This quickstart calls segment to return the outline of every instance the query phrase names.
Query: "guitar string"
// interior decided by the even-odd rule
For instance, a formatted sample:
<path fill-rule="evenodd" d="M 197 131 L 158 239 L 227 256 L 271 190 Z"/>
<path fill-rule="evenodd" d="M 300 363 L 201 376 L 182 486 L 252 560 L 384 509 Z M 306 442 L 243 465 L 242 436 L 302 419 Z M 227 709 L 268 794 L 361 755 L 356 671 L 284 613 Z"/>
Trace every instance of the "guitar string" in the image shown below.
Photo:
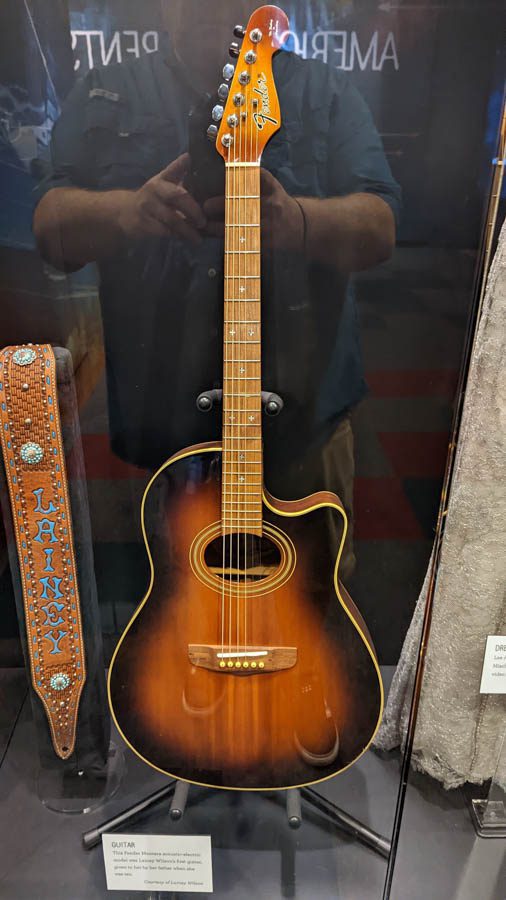
<path fill-rule="evenodd" d="M 246 102 L 249 118 L 248 123 L 250 127 L 249 142 L 249 153 L 248 162 L 255 162 L 254 156 L 253 111 L 251 104 L 251 89 L 248 84 L 246 88 Z M 244 607 L 244 640 L 245 652 L 247 651 L 248 629 L 248 614 L 249 610 L 248 593 L 248 580 L 245 587 Z M 252 196 L 256 193 L 256 179 L 255 174 L 256 170 L 253 166 L 246 168 L 246 172 L 251 172 L 251 175 L 247 178 L 248 184 L 248 188 L 245 193 Z M 255 554 L 256 538 L 253 529 L 250 538 L 250 557 L 249 564 L 253 573 L 255 565 Z M 249 228 L 247 233 L 253 237 L 246 239 L 244 246 L 248 245 L 247 249 L 252 250 L 255 246 L 255 229 Z M 254 200 L 252 204 L 254 212 L 249 218 L 249 224 L 252 224 L 251 220 L 255 221 L 256 215 L 256 204 Z M 253 404 L 254 410 L 253 414 L 257 416 L 257 399 L 253 391 L 254 400 Z M 244 455 L 246 472 L 248 470 L 249 456 L 245 453 Z M 254 274 L 257 274 L 256 269 L 256 258 L 254 258 L 253 265 Z M 248 574 L 248 561 L 246 557 L 245 569 Z M 249 465 L 250 475 L 252 470 L 257 467 Z M 254 303 L 251 308 L 256 309 L 258 304 Z M 257 510 L 255 506 L 254 519 L 257 514 Z M 256 488 L 255 487 L 251 496 L 255 495 Z M 243 393 L 247 392 L 246 386 Z M 255 331 L 254 325 L 251 330 Z M 251 457 L 257 454 L 250 454 Z M 246 551 L 244 556 L 247 557 Z M 247 406 L 249 410 L 249 404 Z"/>
<path fill-rule="evenodd" d="M 240 454 L 241 438 L 241 424 L 243 420 L 242 397 L 239 396 L 236 450 L 236 474 L 237 516 L 237 550 L 236 567 L 237 571 L 236 582 L 236 652 L 239 653 L 240 647 L 240 626 L 241 622 L 240 611 L 241 597 L 240 570 L 241 531 L 244 525 L 242 510 L 245 506 L 242 493 L 246 494 L 246 482 L 241 480 Z M 240 226 L 243 220 L 242 215 L 244 211 L 245 202 L 243 198 L 246 193 L 244 182 L 244 176 L 245 168 L 240 165 L 236 167 L 238 183 L 238 193 L 236 225 Z M 244 344 L 237 342 L 237 352 L 238 368 L 234 385 L 237 384 L 238 390 L 234 393 L 241 393 L 241 386 L 243 382 L 241 378 L 241 369 L 243 368 Z M 242 271 L 245 265 L 243 254 L 239 253 L 240 242 L 238 234 L 241 228 L 235 227 L 233 240 L 238 259 L 239 283 L 246 272 Z M 243 145 L 243 110 L 239 106 L 239 154 L 235 161 L 240 163 L 245 161 L 245 155 Z M 242 327 L 242 304 L 238 303 L 238 311 L 234 316 L 234 322 L 237 322 L 238 334 L 238 341 L 242 341 L 241 331 Z"/>
<path fill-rule="evenodd" d="M 258 223 L 258 233 L 257 246 L 259 251 L 257 260 L 258 282 L 258 297 L 256 306 L 258 319 L 258 341 L 262 340 L 261 309 L 261 242 L 262 238 L 261 219 L 261 180 L 259 150 L 259 128 L 255 123 L 255 155 L 256 169 L 255 183 L 258 196 L 255 218 Z M 262 373 L 261 354 L 262 343 L 259 343 L 259 363 L 258 370 L 259 374 L 257 388 L 259 395 L 257 399 L 257 407 L 260 420 L 260 462 L 260 539 L 258 543 L 258 560 L 259 572 L 262 574 L 263 526 L 263 443 L 261 439 L 263 431 L 263 411 L 261 393 L 262 388 L 261 377 Z"/>
<path fill-rule="evenodd" d="M 221 619 L 221 649 L 223 654 L 225 645 L 225 602 L 226 586 L 225 577 L 226 555 L 226 507 L 225 480 L 224 476 L 225 466 L 225 458 L 226 450 L 225 433 L 226 416 L 223 402 L 222 413 L 223 438 L 222 459 L 222 577 L 222 596 Z M 225 168 L 225 223 L 227 222 L 229 214 L 229 170 L 227 166 Z M 228 356 L 228 346 L 225 338 L 224 340 L 224 363 L 223 390 L 225 393 L 227 378 Z M 224 296 L 226 302 L 228 290 L 228 279 L 224 279 Z M 224 232 L 224 249 L 227 250 L 227 230 L 225 227 Z M 225 262 L 224 269 L 226 276 L 228 273 L 228 258 L 225 253 Z M 224 331 L 225 329 L 227 303 L 224 303 Z M 227 150 L 227 164 L 230 160 L 230 147 Z"/>
<path fill-rule="evenodd" d="M 227 504 L 227 508 L 230 507 L 229 530 L 229 610 L 230 622 L 229 627 L 230 641 L 229 652 L 232 652 L 233 615 L 233 529 L 235 492 L 232 490 L 231 494 L 226 493 L 230 500 Z M 229 412 L 229 434 L 228 445 L 229 449 L 228 460 L 229 486 L 233 488 L 233 478 L 234 438 L 235 434 L 233 417 L 233 413 Z M 232 175 L 231 214 L 230 224 L 234 223 L 236 215 L 237 177 L 237 169 L 234 164 L 236 160 L 236 146 L 234 140 L 233 147 Z M 230 254 L 232 262 L 232 289 L 233 293 L 232 304 L 232 322 L 235 318 L 235 296 L 237 288 L 236 263 L 236 255 L 234 251 L 233 235 L 228 245 L 233 250 Z M 234 378 L 236 366 L 235 356 L 236 352 L 236 344 L 231 343 L 231 366 L 229 370 L 228 389 L 229 399 L 234 391 L 229 389 L 234 386 L 235 382 Z M 229 322 L 231 317 L 227 316 Z"/>
<path fill-rule="evenodd" d="M 236 589 L 237 593 L 236 608 L 237 653 L 239 654 L 241 630 L 241 586 L 240 582 L 241 572 L 241 533 L 244 526 L 243 515 L 243 510 L 245 506 L 242 492 L 246 493 L 246 482 L 241 480 L 243 476 L 240 463 L 241 447 L 241 424 L 243 420 L 242 397 L 238 397 L 237 447 L 236 452 L 237 503 L 237 582 Z M 245 260 L 240 252 L 241 246 L 240 236 L 245 202 L 243 198 L 246 193 L 244 181 L 244 169 L 241 165 L 237 169 L 239 184 L 239 197 L 236 223 L 238 227 L 234 228 L 236 245 L 239 263 L 239 282 L 246 273 L 242 271 L 245 264 Z M 243 125 L 243 109 L 239 106 L 239 164 L 245 161 L 243 145 L 244 130 Z M 239 375 L 242 375 L 244 352 L 244 344 L 237 343 L 237 357 L 239 365 Z M 237 316 L 238 340 L 242 342 L 242 316 L 241 305 L 239 302 Z M 237 383 L 239 387 L 238 394 L 242 393 L 242 378 Z"/>
<path fill-rule="evenodd" d="M 234 591 L 233 557 L 234 547 L 234 528 L 238 527 L 239 511 L 239 505 L 238 486 L 235 480 L 238 476 L 233 474 L 235 470 L 235 460 L 237 453 L 237 426 L 236 413 L 230 413 L 230 420 L 231 449 L 230 460 L 231 467 L 230 482 L 232 489 L 231 501 L 232 517 L 230 532 L 230 590 L 232 598 Z M 238 160 L 237 153 L 237 144 L 234 140 L 233 181 L 233 206 L 232 225 L 236 225 L 240 209 L 238 198 L 240 193 L 239 174 L 239 169 L 236 164 Z M 237 319 L 237 285 L 240 280 L 240 259 L 237 255 L 234 234 L 232 234 L 231 243 L 234 272 L 234 276 L 237 270 L 237 278 L 234 277 L 234 293 L 232 305 L 232 322 L 235 323 Z M 232 390 L 229 395 L 235 394 L 239 346 L 235 340 L 235 324 L 232 328 L 232 355 L 233 359 L 232 380 Z M 238 590 L 236 585 L 235 620 L 235 642 L 236 652 L 238 648 L 238 637 L 237 633 L 238 621 L 237 609 L 238 599 Z M 238 137 L 239 141 L 239 158 L 241 150 L 241 122 L 239 117 Z M 230 231 L 235 232 L 236 228 L 234 226 Z"/>
<path fill-rule="evenodd" d="M 243 465 L 239 468 L 243 472 L 244 480 L 243 514 L 244 518 L 243 526 L 244 530 L 244 569 L 243 594 L 242 598 L 244 618 L 243 631 L 243 642 L 244 652 L 246 652 L 246 623 L 245 619 L 247 606 L 248 574 L 247 545 L 247 528 L 249 524 L 247 520 L 249 505 L 245 499 L 250 495 L 247 488 L 248 480 L 248 469 L 246 464 L 247 454 L 243 453 Z M 242 156 L 244 162 L 248 162 L 248 124 L 249 120 L 248 97 L 247 89 L 245 89 L 245 131 L 244 152 Z M 242 168 L 243 174 L 243 193 L 245 197 L 250 194 L 248 175 L 248 166 Z M 243 204 L 244 208 L 240 223 L 246 226 L 248 217 L 247 213 L 248 201 L 244 199 Z M 250 249 L 245 236 L 248 229 L 242 227 L 239 231 L 244 238 L 241 245 L 244 250 Z M 244 423 L 247 419 L 248 398 L 241 396 L 243 403 L 243 409 Z M 241 394 L 245 394 L 247 390 L 247 382 L 244 377 L 240 384 L 239 390 Z M 246 341 L 248 327 L 243 320 L 241 327 L 242 331 L 242 339 Z M 251 271 L 247 263 L 248 256 L 244 255 L 244 268 L 245 274 Z M 247 343 L 241 344 L 245 357 L 249 359 Z M 242 366 L 244 370 L 244 375 L 249 364 L 245 362 Z M 246 321 L 249 317 L 247 313 L 242 317 Z M 245 444 L 243 440 L 243 450 Z M 246 305 L 249 310 L 249 304 Z"/>
<path fill-rule="evenodd" d="M 228 538 L 228 569 L 230 568 L 231 552 L 230 525 L 234 511 L 228 509 L 228 488 L 227 479 L 230 468 L 231 446 L 230 436 L 227 437 L 227 430 L 224 435 L 225 459 L 225 465 L 223 493 L 225 512 L 225 535 L 223 541 L 226 546 Z M 227 563 L 223 570 L 223 580 L 228 591 L 228 650 L 232 650 L 232 594 L 227 576 Z M 225 341 L 227 345 L 227 357 L 226 382 L 223 389 L 230 394 L 230 374 L 233 370 L 233 346 L 229 345 L 225 331 Z M 228 222 L 231 222 L 232 216 L 234 187 L 233 183 L 234 169 L 229 167 L 227 177 L 227 187 L 229 198 Z M 235 256 L 230 253 L 226 255 L 228 272 L 233 276 L 229 279 L 232 283 L 232 296 L 233 296 L 235 276 Z M 225 234 L 225 248 L 230 249 L 231 245 L 229 235 Z M 227 427 L 227 414 L 223 400 L 223 419 Z M 229 317 L 228 313 L 229 306 L 227 302 L 225 321 L 227 329 Z M 229 163 L 232 155 L 232 148 L 229 147 L 228 155 Z"/>

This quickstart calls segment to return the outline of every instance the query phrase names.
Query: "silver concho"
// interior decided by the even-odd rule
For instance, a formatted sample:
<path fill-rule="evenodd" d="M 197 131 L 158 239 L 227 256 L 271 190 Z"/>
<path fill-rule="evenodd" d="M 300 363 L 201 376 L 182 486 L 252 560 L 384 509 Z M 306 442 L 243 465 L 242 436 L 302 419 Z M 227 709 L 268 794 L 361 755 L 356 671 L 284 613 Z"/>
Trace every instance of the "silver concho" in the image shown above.
<path fill-rule="evenodd" d="M 70 684 L 70 678 L 66 673 L 62 672 L 58 672 L 51 676 L 50 681 L 50 685 L 52 689 L 57 691 L 61 691 L 67 688 Z"/>
<path fill-rule="evenodd" d="M 27 347 L 23 347 L 15 351 L 13 355 L 13 360 L 17 365 L 24 366 L 30 365 L 36 358 L 36 352 L 31 348 Z"/>
<path fill-rule="evenodd" d="M 30 465 L 34 465 L 40 462 L 44 455 L 43 448 L 37 443 L 29 441 L 23 444 L 20 449 L 20 453 L 22 461 Z"/>

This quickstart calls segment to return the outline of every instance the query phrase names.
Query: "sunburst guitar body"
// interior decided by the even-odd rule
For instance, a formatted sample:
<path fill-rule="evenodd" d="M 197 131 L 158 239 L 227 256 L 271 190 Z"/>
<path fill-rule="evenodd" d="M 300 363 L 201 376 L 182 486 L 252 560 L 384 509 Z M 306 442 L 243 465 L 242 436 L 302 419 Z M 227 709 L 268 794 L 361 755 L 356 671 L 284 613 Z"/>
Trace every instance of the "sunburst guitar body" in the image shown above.
<path fill-rule="evenodd" d="M 223 427 L 221 442 L 190 447 L 172 456 L 151 479 L 142 502 L 142 526 L 151 573 L 148 591 L 118 643 L 109 672 L 109 697 L 114 720 L 125 741 L 145 762 L 164 773 L 193 783 L 224 788 L 269 790 L 299 786 L 323 780 L 343 771 L 359 758 L 372 741 L 382 714 L 383 690 L 376 656 L 367 628 L 339 578 L 339 563 L 347 530 L 346 512 L 337 496 L 325 490 L 297 501 L 276 500 L 263 486 L 260 297 L 260 157 L 267 140 L 279 126 L 281 114 L 272 76 L 271 60 L 289 26 L 284 12 L 268 5 L 256 11 L 250 19 L 220 125 L 213 137 L 225 163 L 225 229 Z M 340 546 L 331 552 L 329 517 L 337 518 Z"/>

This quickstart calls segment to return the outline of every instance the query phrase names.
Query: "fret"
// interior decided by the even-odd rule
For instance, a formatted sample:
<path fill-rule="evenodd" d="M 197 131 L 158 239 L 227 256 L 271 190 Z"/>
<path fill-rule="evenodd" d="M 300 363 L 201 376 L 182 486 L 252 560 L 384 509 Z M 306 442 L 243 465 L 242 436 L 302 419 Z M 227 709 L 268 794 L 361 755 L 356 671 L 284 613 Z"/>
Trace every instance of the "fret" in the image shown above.
<path fill-rule="evenodd" d="M 227 501 L 222 504 L 222 508 L 225 513 L 229 514 L 238 513 L 242 513 L 243 510 L 239 509 L 234 510 L 233 508 L 229 508 L 231 501 Z M 244 510 L 244 512 L 248 513 L 254 513 L 254 510 L 250 508 L 252 504 L 247 504 Z"/>
<path fill-rule="evenodd" d="M 230 340 L 229 338 L 225 338 L 225 343 L 228 344 L 249 344 L 247 345 L 255 344 L 259 344 L 262 342 L 259 340 Z"/>
<path fill-rule="evenodd" d="M 231 495 L 229 491 L 228 495 L 226 491 L 223 492 L 223 498 L 222 503 L 233 503 L 236 501 L 232 500 L 227 500 L 226 497 L 230 497 Z M 248 494 L 245 496 L 254 497 L 255 497 L 255 494 Z M 260 500 L 258 504 L 259 510 L 261 506 L 262 505 Z M 253 512 L 252 508 L 251 510 L 248 510 L 248 512 Z M 235 494 L 232 495 L 235 497 Z M 252 500 L 249 502 L 253 502 Z M 257 502 L 255 499 L 255 503 Z M 261 482 L 258 483 L 261 484 Z"/>
<path fill-rule="evenodd" d="M 240 471 L 231 470 L 227 470 L 227 471 L 223 473 L 223 477 L 227 476 L 236 475 L 255 475 L 262 474 L 256 471 L 249 472 L 245 470 L 244 472 Z M 230 478 L 229 480 L 229 484 L 231 482 Z M 244 482 L 240 482 L 241 485 Z"/>
<path fill-rule="evenodd" d="M 259 250 L 253 249 L 255 250 L 225 250 L 225 254 L 228 255 L 243 255 L 260 254 L 260 250 Z"/>
<path fill-rule="evenodd" d="M 243 199 L 260 199 L 260 195 L 252 194 L 248 194 L 230 195 L 230 194 L 224 199 L 228 200 Z"/>
<path fill-rule="evenodd" d="M 223 524 L 223 528 L 232 528 L 235 524 L 235 526 L 239 526 L 246 522 L 257 522 L 260 526 L 262 522 L 262 517 L 260 514 L 259 517 L 250 517 L 240 516 L 233 517 L 237 520 L 235 522 L 231 521 L 230 516 L 224 517 Z M 233 530 L 241 531 L 240 527 Z"/>
<path fill-rule="evenodd" d="M 249 519 L 251 517 L 255 516 L 255 510 L 249 507 L 245 507 L 244 510 L 240 509 L 233 509 L 226 506 L 222 506 L 223 521 L 229 521 L 230 526 L 232 523 L 232 517 L 237 520 Z M 240 527 L 235 529 L 240 532 L 245 532 L 244 528 Z M 259 510 L 257 514 L 259 520 L 261 520 L 262 514 Z"/>
<path fill-rule="evenodd" d="M 250 228 L 260 227 L 260 223 L 256 222 L 257 223 L 227 223 L 224 228 L 235 228 L 252 227 Z"/>
<path fill-rule="evenodd" d="M 240 502 L 245 506 L 255 506 L 257 505 L 257 501 L 255 500 L 241 500 Z M 234 502 L 233 500 L 224 500 L 222 504 L 222 506 L 233 506 Z M 248 510 L 249 513 L 252 510 Z"/>
<path fill-rule="evenodd" d="M 226 475 L 260 475 L 263 473 L 251 470 L 251 472 L 247 469 L 241 470 L 243 469 L 234 470 L 236 469 L 230 469 L 226 468 L 226 471 L 223 472 L 223 478 Z M 259 462 L 255 464 L 258 466 L 263 465 Z M 248 463 L 248 465 L 256 465 L 253 463 Z"/>
<path fill-rule="evenodd" d="M 240 447 L 239 449 L 227 450 L 226 453 L 258 453 L 262 454 L 262 450 L 248 450 L 244 447 Z M 258 462 L 253 458 L 250 462 L 248 459 L 248 465 L 258 466 L 263 460 L 259 459 Z M 227 459 L 226 454 L 223 465 L 231 465 L 232 461 L 231 459 Z"/>
<path fill-rule="evenodd" d="M 260 275 L 247 275 L 243 274 L 243 275 L 238 274 L 228 275 L 223 276 L 227 279 L 230 278 L 251 279 L 260 279 Z"/>

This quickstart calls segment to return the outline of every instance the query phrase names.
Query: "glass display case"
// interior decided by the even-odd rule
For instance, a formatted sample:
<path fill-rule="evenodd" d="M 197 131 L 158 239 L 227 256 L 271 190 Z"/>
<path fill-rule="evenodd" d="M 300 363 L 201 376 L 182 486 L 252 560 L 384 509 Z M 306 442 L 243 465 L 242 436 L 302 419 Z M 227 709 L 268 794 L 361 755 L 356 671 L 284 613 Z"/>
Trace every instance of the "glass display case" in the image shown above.
<path fill-rule="evenodd" d="M 504 841 L 506 625 L 504 603 L 504 314 L 506 238 L 503 230 L 504 62 L 499 3 L 397 3 L 296 0 L 284 7 L 196 0 L 12 2 L 0 9 L 2 90 L 0 122 L 0 372 L 1 480 L 0 766 L 2 838 L 0 896 L 59 900 L 213 893 L 217 896 L 495 900 L 505 897 Z"/>

